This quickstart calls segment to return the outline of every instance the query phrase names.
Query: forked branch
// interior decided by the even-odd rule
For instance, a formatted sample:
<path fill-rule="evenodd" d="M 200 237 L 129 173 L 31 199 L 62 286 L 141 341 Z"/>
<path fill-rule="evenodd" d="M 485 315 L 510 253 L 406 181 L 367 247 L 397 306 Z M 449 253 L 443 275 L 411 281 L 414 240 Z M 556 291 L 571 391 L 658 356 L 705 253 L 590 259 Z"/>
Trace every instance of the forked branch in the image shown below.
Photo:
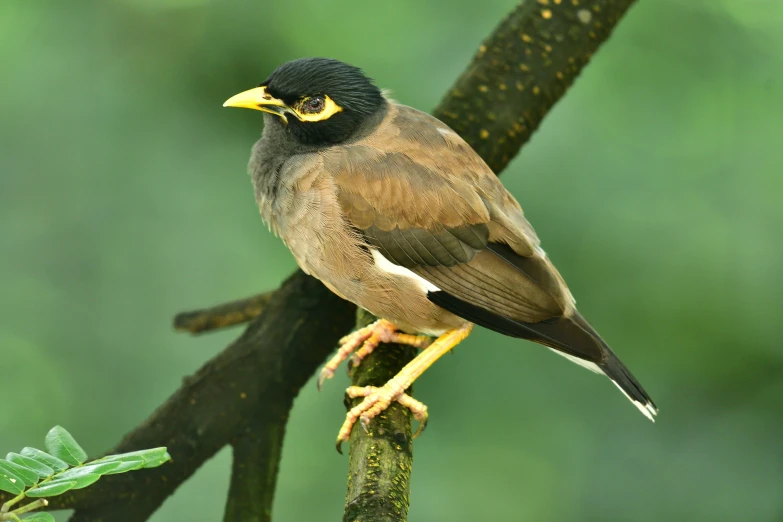
<path fill-rule="evenodd" d="M 177 327 L 194 333 L 250 321 L 244 333 L 220 354 L 210 360 L 145 421 L 126 436 L 112 451 L 121 452 L 166 444 L 174 463 L 129 475 L 109 476 L 87 489 L 53 499 L 51 509 L 76 509 L 73 522 L 135 522 L 146 520 L 174 490 L 220 449 L 230 443 L 234 448 L 234 465 L 225 521 L 269 521 L 285 423 L 295 396 L 354 322 L 355 307 L 338 298 L 318 282 L 298 271 L 276 292 L 177 317 Z M 468 141 L 498 174 L 515 156 L 626 11 L 634 0 L 526 0 L 511 12 L 484 43 L 435 113 Z M 354 433 L 351 443 L 348 502 L 344 520 L 405 521 L 409 489 L 411 422 L 406 412 L 390 409 L 381 439 L 371 440 Z M 383 348 L 375 351 L 353 375 L 354 383 L 362 382 L 379 369 L 391 377 L 413 354 Z M 371 477 L 379 465 L 395 463 L 403 472 Z M 394 451 L 381 455 L 372 445 L 384 444 Z M 0 492 L 0 504 L 10 496 Z M 369 498 L 361 492 L 377 492 Z"/>

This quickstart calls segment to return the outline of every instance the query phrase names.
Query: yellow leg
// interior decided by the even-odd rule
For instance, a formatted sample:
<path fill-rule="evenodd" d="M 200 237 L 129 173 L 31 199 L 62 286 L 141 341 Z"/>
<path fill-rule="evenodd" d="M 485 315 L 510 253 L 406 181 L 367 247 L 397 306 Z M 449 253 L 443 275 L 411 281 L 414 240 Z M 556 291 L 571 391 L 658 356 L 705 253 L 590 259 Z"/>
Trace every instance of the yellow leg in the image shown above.
<path fill-rule="evenodd" d="M 337 437 L 337 449 L 341 452 L 341 444 L 349 439 L 356 420 L 360 420 L 365 430 L 371 419 L 386 409 L 392 402 L 396 401 L 412 410 L 421 423 L 417 435 L 423 430 L 422 424 L 426 424 L 427 410 L 425 405 L 405 394 L 405 390 L 438 359 L 466 338 L 471 332 L 473 324 L 447 332 L 439 337 L 401 370 L 396 376 L 391 379 L 381 388 L 367 387 L 349 387 L 346 392 L 349 397 L 366 397 L 363 401 L 349 411 Z"/>
<path fill-rule="evenodd" d="M 395 343 L 406 344 L 421 348 L 427 346 L 431 340 L 428 336 L 419 336 L 399 333 L 396 326 L 388 320 L 381 319 L 344 337 L 339 341 L 340 347 L 337 352 L 321 371 L 317 384 L 319 391 L 324 381 L 333 377 L 334 373 L 341 363 L 354 354 L 352 361 L 353 366 L 357 365 L 381 343 Z"/>

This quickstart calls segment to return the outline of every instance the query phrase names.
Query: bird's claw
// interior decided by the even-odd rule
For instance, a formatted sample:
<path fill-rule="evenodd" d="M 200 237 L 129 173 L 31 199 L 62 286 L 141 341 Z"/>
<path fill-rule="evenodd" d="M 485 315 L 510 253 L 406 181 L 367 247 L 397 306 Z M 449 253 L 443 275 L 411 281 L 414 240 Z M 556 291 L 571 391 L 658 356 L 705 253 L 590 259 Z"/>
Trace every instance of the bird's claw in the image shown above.
<path fill-rule="evenodd" d="M 326 380 L 332 378 L 336 370 L 342 362 L 350 358 L 350 362 L 346 365 L 348 371 L 356 367 L 382 343 L 387 343 L 391 342 L 410 345 L 419 348 L 426 348 L 431 342 L 431 338 L 423 335 L 413 335 L 398 332 L 396 326 L 389 321 L 381 319 L 369 325 L 343 337 L 339 342 L 340 346 L 336 354 L 332 357 L 321 371 L 317 384 L 319 391 Z"/>
<path fill-rule="evenodd" d="M 327 363 L 321 371 L 317 383 L 318 390 L 320 391 L 325 381 L 332 378 L 336 370 L 343 361 L 350 357 L 352 353 L 365 343 L 372 335 L 375 326 L 379 321 L 375 323 L 351 333 L 340 339 L 339 344 L 340 346 L 337 352 Z"/>
<path fill-rule="evenodd" d="M 327 379 L 331 379 L 334 375 L 334 371 L 327 367 L 324 367 L 321 371 L 318 378 L 317 383 L 317 388 L 319 392 L 321 391 L 323 384 Z"/>
<path fill-rule="evenodd" d="M 427 406 L 404 392 L 404 387 L 393 378 L 387 384 L 380 388 L 371 386 L 361 387 L 351 386 L 346 391 L 347 399 L 365 397 L 361 403 L 350 409 L 338 434 L 336 445 L 337 451 L 342 454 L 342 443 L 349 440 L 353 427 L 358 419 L 365 433 L 369 433 L 369 422 L 376 416 L 387 409 L 391 403 L 395 401 L 412 412 L 414 418 L 420 423 L 412 438 L 418 437 L 426 427 L 428 419 Z"/>

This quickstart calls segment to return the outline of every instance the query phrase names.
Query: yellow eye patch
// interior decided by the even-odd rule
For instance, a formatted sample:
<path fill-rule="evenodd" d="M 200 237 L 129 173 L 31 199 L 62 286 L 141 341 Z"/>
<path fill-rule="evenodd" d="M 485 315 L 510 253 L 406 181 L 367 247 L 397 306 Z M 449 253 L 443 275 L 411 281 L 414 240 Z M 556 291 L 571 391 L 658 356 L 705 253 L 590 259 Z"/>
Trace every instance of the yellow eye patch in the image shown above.
<path fill-rule="evenodd" d="M 292 108 L 299 120 L 309 122 L 316 122 L 325 120 L 337 113 L 344 110 L 327 95 L 318 95 L 304 98 L 295 104 Z"/>

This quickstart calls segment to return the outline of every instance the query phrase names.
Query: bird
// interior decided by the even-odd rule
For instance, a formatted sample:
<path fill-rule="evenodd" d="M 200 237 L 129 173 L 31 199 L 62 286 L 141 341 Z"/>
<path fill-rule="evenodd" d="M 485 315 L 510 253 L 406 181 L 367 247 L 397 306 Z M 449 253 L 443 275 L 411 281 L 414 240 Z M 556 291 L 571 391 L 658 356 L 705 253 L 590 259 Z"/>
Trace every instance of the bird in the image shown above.
<path fill-rule="evenodd" d="M 469 335 L 475 324 L 508 336 L 533 341 L 598 374 L 605 375 L 652 422 L 659 411 L 643 387 L 576 308 L 574 299 L 562 277 L 540 245 L 540 240 L 517 202 L 482 158 L 457 133 L 435 117 L 395 101 L 359 68 L 332 58 L 302 58 L 279 65 L 261 84 L 229 98 L 223 106 L 261 110 L 264 124 L 260 139 L 253 146 L 248 167 L 261 217 L 272 232 L 283 240 L 304 272 L 316 278 L 337 295 L 371 312 L 379 320 L 342 338 L 336 354 L 320 372 L 319 387 L 349 356 L 356 365 L 382 342 L 404 343 L 421 349 L 417 356 L 382 387 L 348 387 L 346 395 L 364 399 L 349 411 L 337 437 L 338 452 L 358 420 L 365 427 L 394 401 L 410 409 L 421 431 L 428 420 L 427 406 L 405 393 L 416 378 Z"/>

